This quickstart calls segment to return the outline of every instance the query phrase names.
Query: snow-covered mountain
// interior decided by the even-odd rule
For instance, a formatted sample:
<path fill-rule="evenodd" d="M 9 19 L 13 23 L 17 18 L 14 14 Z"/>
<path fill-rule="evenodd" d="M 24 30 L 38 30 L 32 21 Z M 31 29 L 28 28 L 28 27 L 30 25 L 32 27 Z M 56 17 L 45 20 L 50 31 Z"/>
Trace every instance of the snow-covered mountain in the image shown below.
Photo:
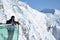
<path fill-rule="evenodd" d="M 48 15 L 38 11 L 32 8 L 28 5 L 27 4 L 18 0 L 0 0 L 0 22 L 2 22 L 2 23 L 6 23 L 6 20 L 10 19 L 11 16 L 14 15 L 16 18 L 17 21 L 19 21 L 21 24 L 19 28 L 19 37 L 18 40 L 59 40 L 60 39 L 58 34 L 59 34 L 59 31 L 60 29 L 59 29 L 59 26 L 57 25 L 58 23 L 56 24 L 57 21 L 56 20 L 58 20 L 58 22 L 60 22 L 59 20 L 60 20 L 58 17 L 58 15 L 59 13 L 58 12 L 60 12 L 60 11 L 56 11 L 56 13 L 53 15 L 52 14 L 49 14 L 49 16 Z M 48 29 L 50 27 L 52 28 L 52 30 L 51 29 L 48 31 Z M 57 14 L 58 13 L 58 14 Z M 51 15 L 51 16 L 50 15 Z M 58 19 L 57 18 L 58 18 Z M 59 19 L 59 20 L 58 20 Z M 57 26 L 58 26 L 58 27 Z M 57 28 L 56 27 L 57 27 Z M 55 31 L 56 30 L 56 31 Z M 57 34 L 57 35 L 56 35 Z"/>
<path fill-rule="evenodd" d="M 41 10 L 41 12 L 46 13 L 50 13 L 54 14 L 55 10 L 53 9 L 45 9 Z"/>
<path fill-rule="evenodd" d="M 57 9 L 48 9 L 49 10 L 45 9 L 45 11 L 44 10 L 40 12 L 46 13 L 47 17 L 46 20 L 47 20 L 47 26 L 48 26 L 48 29 L 50 27 L 50 30 L 52 32 L 53 36 L 56 38 L 56 40 L 60 40 L 60 10 L 57 10 Z M 53 10 L 55 10 L 54 12 Z M 53 14 L 53 13 L 55 13 Z M 48 12 L 49 11 L 49 12 Z M 52 30 L 52 31 L 51 30 Z"/>

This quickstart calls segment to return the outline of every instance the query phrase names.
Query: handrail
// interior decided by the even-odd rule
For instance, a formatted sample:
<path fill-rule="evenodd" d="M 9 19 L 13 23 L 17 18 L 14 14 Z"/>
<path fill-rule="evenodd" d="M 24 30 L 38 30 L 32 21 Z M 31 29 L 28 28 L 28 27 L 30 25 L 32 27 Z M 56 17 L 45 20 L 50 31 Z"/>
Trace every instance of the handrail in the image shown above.
<path fill-rule="evenodd" d="M 4 26 L 11 25 L 13 26 L 12 24 L 0 24 L 0 26 Z M 14 25 L 14 27 L 15 26 L 17 25 Z"/>

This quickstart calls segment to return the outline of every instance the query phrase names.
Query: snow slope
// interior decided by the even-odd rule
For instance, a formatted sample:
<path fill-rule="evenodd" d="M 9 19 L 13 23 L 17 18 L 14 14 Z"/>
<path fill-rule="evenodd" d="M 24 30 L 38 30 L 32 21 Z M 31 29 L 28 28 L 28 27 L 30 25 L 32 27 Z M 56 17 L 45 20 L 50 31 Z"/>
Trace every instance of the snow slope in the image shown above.
<path fill-rule="evenodd" d="M 52 9 L 55 10 L 54 15 L 51 9 L 49 9 L 51 11 L 47 12 L 47 10 L 44 11 L 44 12 L 47 12 L 48 14 L 46 14 L 47 16 L 46 20 L 47 20 L 47 26 L 49 28 L 50 27 L 49 31 L 53 34 L 53 35 L 56 38 L 56 40 L 60 40 L 60 10 L 57 10 L 57 9 Z M 43 12 L 43 11 L 42 11 Z"/>
<path fill-rule="evenodd" d="M 56 38 L 52 34 L 52 33 L 47 31 L 47 25 L 46 24 L 47 22 L 46 22 L 46 17 L 47 17 L 46 14 L 44 14 L 42 12 L 40 12 L 30 7 L 29 7 L 29 5 L 26 4 L 27 4 L 18 0 L 0 0 L 0 2 L 1 4 L 0 5 L 2 5 L 3 7 L 0 6 L 2 8 L 0 9 L 1 12 L 0 12 L 0 22 L 2 22 L 2 23 L 6 23 L 6 20 L 10 19 L 11 16 L 14 15 L 16 18 L 17 21 L 21 22 L 21 24 L 19 28 L 19 37 L 18 40 L 56 40 Z M 3 18 L 1 19 L 1 18 Z M 2 10 L 1 10 L 2 9 Z M 3 20 L 2 19 L 3 19 Z"/>

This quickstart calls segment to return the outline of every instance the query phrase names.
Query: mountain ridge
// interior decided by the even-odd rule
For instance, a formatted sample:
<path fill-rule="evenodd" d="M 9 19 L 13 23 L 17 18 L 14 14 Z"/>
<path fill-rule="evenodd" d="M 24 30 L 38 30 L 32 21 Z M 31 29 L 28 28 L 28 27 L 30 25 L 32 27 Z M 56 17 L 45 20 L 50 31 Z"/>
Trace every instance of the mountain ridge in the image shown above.
<path fill-rule="evenodd" d="M 46 24 L 47 21 L 46 21 L 47 15 L 43 13 L 31 8 L 28 4 L 25 4 L 25 3 L 17 0 L 15 1 L 15 0 L 6 0 L 4 1 L 4 0 L 2 0 L 2 5 L 3 5 L 3 8 L 2 8 L 3 10 L 0 10 L 1 11 L 0 14 L 2 14 L 2 15 L 0 15 L 1 18 L 3 18 L 3 20 L 0 20 L 2 23 L 3 21 L 6 22 L 6 20 L 10 19 L 11 16 L 14 15 L 16 18 L 17 21 L 21 22 L 21 25 L 19 25 L 21 27 L 19 28 L 19 37 L 18 40 L 56 40 L 56 39 L 52 33 L 47 31 L 47 25 Z M 50 22 L 50 20 L 48 20 Z M 26 29 L 25 31 L 24 29 Z M 3 16 L 4 13 L 4 16 Z M 6 19 L 4 20 L 4 19 Z M 26 33 L 24 34 L 24 33 Z M 53 17 L 54 18 L 54 17 Z M 50 25 L 50 24 L 49 24 Z M 48 36 L 49 35 L 49 36 Z"/>

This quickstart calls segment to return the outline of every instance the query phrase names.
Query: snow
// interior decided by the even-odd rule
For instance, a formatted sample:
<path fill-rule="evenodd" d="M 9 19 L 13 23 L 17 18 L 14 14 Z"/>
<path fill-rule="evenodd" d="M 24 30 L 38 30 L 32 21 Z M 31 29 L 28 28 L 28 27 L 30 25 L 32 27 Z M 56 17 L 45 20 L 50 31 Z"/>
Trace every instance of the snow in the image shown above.
<path fill-rule="evenodd" d="M 54 15 L 49 13 L 50 14 L 46 14 L 47 16 L 46 21 L 47 19 L 47 26 L 50 27 L 51 27 L 49 31 L 51 32 L 56 39 L 56 40 L 60 40 L 60 11 L 56 9 L 55 10 Z"/>
<path fill-rule="evenodd" d="M 18 40 L 58 40 L 58 37 L 56 36 L 56 34 L 53 34 L 58 31 L 55 31 L 56 29 L 53 27 L 52 30 L 54 30 L 54 31 L 50 32 L 47 31 L 48 26 L 51 26 L 52 25 L 55 26 L 56 21 L 55 21 L 55 16 L 51 14 L 52 15 L 47 17 L 47 15 L 32 8 L 27 4 L 23 2 L 17 0 L 1 0 L 2 1 L 3 8 L 2 8 L 3 10 L 0 10 L 1 12 L 0 12 L 0 20 L 2 23 L 6 23 L 6 20 L 10 19 L 11 16 L 14 15 L 16 19 L 16 21 L 19 21 L 21 23 L 21 25 L 19 25 L 19 37 L 18 37 Z M 50 22 L 52 23 L 47 26 L 47 25 Z M 3 20 L 1 18 L 3 18 Z M 58 29 L 59 27 L 57 28 Z M 5 15 L 3 16 L 3 15 Z M 51 18 L 49 19 L 49 18 Z M 50 20 L 50 19 L 52 19 Z M 48 14 L 49 15 L 49 14 Z M 52 20 L 53 19 L 53 20 Z M 58 32 L 59 33 L 59 32 Z"/>

